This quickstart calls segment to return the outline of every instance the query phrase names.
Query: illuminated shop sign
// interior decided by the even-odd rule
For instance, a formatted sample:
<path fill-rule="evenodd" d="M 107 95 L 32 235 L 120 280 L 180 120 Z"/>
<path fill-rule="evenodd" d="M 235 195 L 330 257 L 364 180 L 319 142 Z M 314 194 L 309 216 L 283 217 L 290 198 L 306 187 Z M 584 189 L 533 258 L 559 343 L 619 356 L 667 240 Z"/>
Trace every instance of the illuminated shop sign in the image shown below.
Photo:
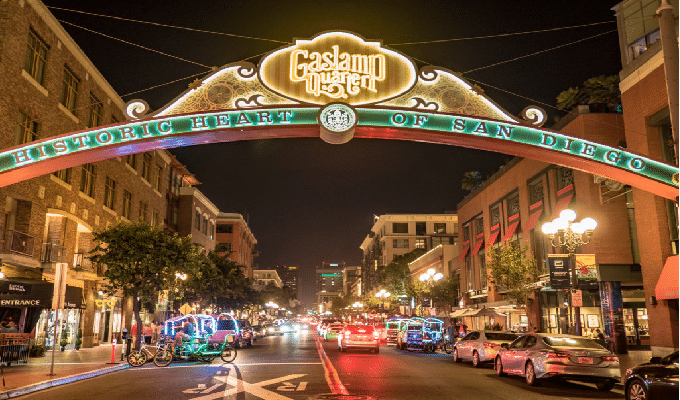
<path fill-rule="evenodd" d="M 646 177 L 677 189 L 678 168 L 616 148 L 597 143 L 526 125 L 456 115 L 396 109 L 370 108 L 331 109 L 333 116 L 328 129 L 338 125 L 341 129 L 355 123 L 358 130 L 364 127 L 411 129 L 476 137 L 482 139 L 507 141 L 509 146 L 513 143 L 535 146 L 538 152 L 547 149 L 568 154 L 575 157 L 608 165 Z M 102 129 L 95 129 L 35 142 L 0 153 L 0 173 L 41 161 L 93 149 L 102 149 L 112 146 L 165 138 L 187 136 L 204 131 L 233 131 L 233 139 L 237 140 L 240 132 L 258 128 L 294 126 L 318 126 L 320 111 L 327 109 L 330 105 L 324 108 L 314 107 L 290 107 L 226 111 L 173 116 L 127 123 Z M 344 112 L 356 112 L 356 120 L 352 123 L 345 121 Z M 436 143 L 441 142 L 432 137 L 423 136 L 423 141 Z M 0 175 L 0 185 L 4 184 Z"/>
<path fill-rule="evenodd" d="M 416 83 L 416 70 L 414 64 L 406 57 L 395 51 L 383 48 L 379 42 L 368 42 L 356 35 L 345 32 L 329 32 L 317 36 L 311 40 L 297 40 L 295 45 L 280 49 L 263 58 L 259 67 L 260 80 L 270 89 L 288 98 L 306 103 L 321 104 L 338 101 L 353 105 L 374 103 L 395 97 L 411 88 Z"/>

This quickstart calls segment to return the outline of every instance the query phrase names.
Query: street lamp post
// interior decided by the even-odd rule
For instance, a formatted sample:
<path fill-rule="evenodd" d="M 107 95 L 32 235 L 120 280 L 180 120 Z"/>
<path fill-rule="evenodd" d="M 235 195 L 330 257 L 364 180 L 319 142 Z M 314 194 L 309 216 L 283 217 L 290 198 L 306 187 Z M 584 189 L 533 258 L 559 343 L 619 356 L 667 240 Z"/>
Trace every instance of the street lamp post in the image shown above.
<path fill-rule="evenodd" d="M 380 306 L 380 310 L 382 314 L 384 311 L 384 305 L 387 300 L 391 295 L 391 293 L 386 291 L 383 289 L 382 289 L 377 293 L 374 295 L 379 299 L 384 299 L 384 301 L 381 301 Z"/>
<path fill-rule="evenodd" d="M 443 278 L 443 273 L 437 273 L 432 267 L 424 273 L 420 275 L 419 280 L 427 284 L 430 289 L 433 283 Z M 433 307 L 432 296 L 430 291 L 429 296 L 430 309 Z"/>
<path fill-rule="evenodd" d="M 558 218 L 550 222 L 543 224 L 541 230 L 551 241 L 553 247 L 565 248 L 568 252 L 571 271 L 572 290 L 578 290 L 578 278 L 576 269 L 575 252 L 581 245 L 588 244 L 592 237 L 594 229 L 597 227 L 597 222 L 591 218 L 585 218 L 579 222 L 573 222 L 576 218 L 576 214 L 573 210 L 565 209 L 560 214 Z M 580 307 L 573 306 L 574 311 L 575 327 L 575 334 L 581 336 L 582 332 L 580 321 Z"/>

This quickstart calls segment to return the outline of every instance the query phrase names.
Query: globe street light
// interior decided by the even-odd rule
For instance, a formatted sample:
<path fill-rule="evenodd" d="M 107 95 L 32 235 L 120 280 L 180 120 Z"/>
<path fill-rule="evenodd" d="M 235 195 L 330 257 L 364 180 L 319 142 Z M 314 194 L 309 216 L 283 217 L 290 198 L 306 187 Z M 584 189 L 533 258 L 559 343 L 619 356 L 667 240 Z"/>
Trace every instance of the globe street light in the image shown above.
<path fill-rule="evenodd" d="M 578 278 L 576 270 L 575 252 L 581 245 L 588 244 L 592 237 L 594 230 L 597 226 L 597 222 L 591 218 L 585 218 L 579 222 L 574 222 L 576 218 L 576 213 L 572 210 L 566 209 L 561 212 L 559 217 L 553 221 L 544 223 L 541 228 L 542 232 L 550 239 L 553 247 L 565 248 L 568 252 L 571 271 L 572 287 L 573 290 L 578 290 Z M 574 307 L 575 330 L 575 334 L 580 336 L 582 332 L 580 321 L 580 307 Z"/>
<path fill-rule="evenodd" d="M 443 274 L 442 273 L 438 273 L 432 268 L 430 268 L 424 273 L 420 275 L 419 280 L 422 282 L 427 283 L 428 287 L 431 288 L 432 284 L 437 281 L 438 281 L 443 278 Z M 429 301 L 430 303 L 430 307 L 431 309 L 433 305 L 432 303 L 431 292 Z"/>
<path fill-rule="evenodd" d="M 382 289 L 374 295 L 379 299 L 381 298 L 385 299 L 385 300 L 391 296 L 391 293 L 386 291 L 384 290 L 386 289 Z M 384 312 L 384 305 L 385 301 L 384 301 L 380 303 L 381 311 L 382 312 Z"/>

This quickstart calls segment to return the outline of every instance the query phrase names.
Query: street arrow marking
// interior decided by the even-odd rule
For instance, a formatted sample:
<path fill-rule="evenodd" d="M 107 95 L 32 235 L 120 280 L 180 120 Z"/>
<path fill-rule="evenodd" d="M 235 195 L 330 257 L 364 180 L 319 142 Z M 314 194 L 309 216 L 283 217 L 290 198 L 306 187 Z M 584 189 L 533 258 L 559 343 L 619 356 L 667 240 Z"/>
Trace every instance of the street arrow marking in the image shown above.
<path fill-rule="evenodd" d="M 300 382 L 300 384 L 296 387 L 293 383 L 289 382 L 284 382 L 282 386 L 279 387 L 275 390 L 280 391 L 304 391 L 306 388 L 308 382 Z"/>
<path fill-rule="evenodd" d="M 232 376 L 216 376 L 213 378 L 234 387 L 223 392 L 219 392 L 193 398 L 192 400 L 212 400 L 220 398 L 224 398 L 238 393 L 245 392 L 263 399 L 282 400 L 294 400 L 290 398 L 264 388 L 262 387 L 278 383 L 297 379 L 307 375 L 305 374 L 292 374 L 281 377 L 263 381 L 252 384 L 236 378 Z M 305 385 L 306 388 L 306 382 L 303 382 Z"/>

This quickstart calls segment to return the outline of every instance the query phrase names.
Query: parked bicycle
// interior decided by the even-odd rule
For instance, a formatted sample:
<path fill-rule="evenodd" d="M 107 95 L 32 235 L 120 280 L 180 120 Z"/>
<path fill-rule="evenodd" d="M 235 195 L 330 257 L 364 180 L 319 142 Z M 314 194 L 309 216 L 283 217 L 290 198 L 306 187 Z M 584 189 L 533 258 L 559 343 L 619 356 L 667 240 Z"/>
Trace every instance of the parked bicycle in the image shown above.
<path fill-rule="evenodd" d="M 128 363 L 133 367 L 138 367 L 144 365 L 148 360 L 153 359 L 158 352 L 167 349 L 167 343 L 172 339 L 167 337 L 163 336 L 157 342 L 156 346 L 146 345 L 143 341 L 140 350 L 133 350 L 128 354 L 127 359 Z M 157 349 L 152 353 L 148 348 Z"/>

